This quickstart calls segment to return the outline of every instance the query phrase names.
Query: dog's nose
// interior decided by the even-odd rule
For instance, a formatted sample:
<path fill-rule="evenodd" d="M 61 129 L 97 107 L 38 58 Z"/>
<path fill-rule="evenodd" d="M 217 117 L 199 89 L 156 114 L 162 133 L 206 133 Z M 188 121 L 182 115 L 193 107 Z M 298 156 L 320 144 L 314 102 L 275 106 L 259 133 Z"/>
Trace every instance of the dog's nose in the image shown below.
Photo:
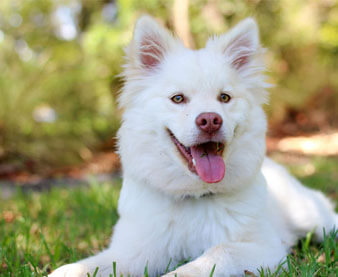
<path fill-rule="evenodd" d="M 196 124 L 200 130 L 209 134 L 213 134 L 214 133 L 220 129 L 222 125 L 222 119 L 220 115 L 216 113 L 211 112 L 207 112 L 205 113 L 201 113 L 196 119 Z"/>

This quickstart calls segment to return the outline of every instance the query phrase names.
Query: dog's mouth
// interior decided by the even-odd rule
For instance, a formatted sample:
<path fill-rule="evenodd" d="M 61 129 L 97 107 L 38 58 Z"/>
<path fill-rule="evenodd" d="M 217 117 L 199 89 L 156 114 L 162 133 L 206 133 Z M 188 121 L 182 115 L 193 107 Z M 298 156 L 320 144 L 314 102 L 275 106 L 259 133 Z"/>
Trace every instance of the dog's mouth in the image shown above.
<path fill-rule="evenodd" d="M 224 144 L 221 142 L 208 141 L 203 143 L 194 145 L 189 147 L 184 146 L 174 135 L 169 129 L 168 131 L 170 136 L 184 160 L 188 163 L 189 170 L 198 175 L 201 179 L 207 183 L 215 183 L 219 182 L 224 178 L 225 172 L 225 166 L 224 161 L 222 156 L 224 148 Z"/>

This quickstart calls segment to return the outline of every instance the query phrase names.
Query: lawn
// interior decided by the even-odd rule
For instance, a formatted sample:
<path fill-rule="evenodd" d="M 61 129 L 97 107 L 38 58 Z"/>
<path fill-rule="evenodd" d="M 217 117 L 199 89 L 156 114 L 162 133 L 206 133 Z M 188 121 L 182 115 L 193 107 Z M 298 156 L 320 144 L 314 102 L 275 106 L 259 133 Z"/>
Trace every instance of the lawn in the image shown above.
<path fill-rule="evenodd" d="M 0 202 L 0 276 L 44 276 L 49 272 L 59 266 L 93 254 L 102 249 L 109 243 L 112 227 L 118 219 L 117 204 L 121 183 L 118 179 L 114 184 L 92 182 L 91 186 L 72 188 L 55 188 L 49 191 L 24 193 L 18 190 L 13 196 Z M 283 276 L 338 276 L 338 248 L 337 243 L 332 234 L 327 236 L 323 244 L 314 243 L 310 232 L 293 250 L 287 261 L 286 269 L 281 268 L 279 273 Z M 338 178 L 337 174 L 338 162 L 337 158 L 289 158 L 287 162 L 291 167 L 293 172 L 308 186 L 323 190 L 337 201 L 338 189 Z M 276 154 L 274 158 L 285 163 L 285 158 Z M 261 276 L 275 276 L 268 272 L 261 272 Z M 252 276 L 249 271 L 246 276 Z"/>

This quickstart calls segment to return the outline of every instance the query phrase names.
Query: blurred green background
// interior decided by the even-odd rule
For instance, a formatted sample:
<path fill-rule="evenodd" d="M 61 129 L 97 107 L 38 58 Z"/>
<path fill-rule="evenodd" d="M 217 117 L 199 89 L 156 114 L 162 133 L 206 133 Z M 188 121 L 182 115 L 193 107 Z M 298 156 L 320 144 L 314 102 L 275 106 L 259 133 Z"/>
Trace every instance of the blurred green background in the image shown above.
<path fill-rule="evenodd" d="M 164 25 L 182 35 L 187 44 L 197 48 L 203 47 L 209 35 L 226 31 L 240 20 L 248 16 L 254 16 L 260 25 L 262 44 L 268 48 L 266 58 L 271 82 L 276 85 L 271 90 L 271 105 L 267 108 L 272 128 L 271 135 L 291 135 L 297 129 L 306 132 L 324 132 L 332 128 L 337 128 L 338 92 L 338 0 L 193 0 L 170 1 L 162 0 L 121 0 L 117 1 L 83 0 L 0 0 L 0 163 L 33 163 L 42 168 L 71 164 L 88 159 L 105 145 L 111 141 L 119 125 L 120 114 L 116 106 L 116 97 L 122 82 L 118 77 L 123 61 L 123 48 L 131 38 L 133 25 L 140 15 L 146 13 L 158 18 Z M 284 128 L 291 122 L 297 123 L 297 128 Z"/>

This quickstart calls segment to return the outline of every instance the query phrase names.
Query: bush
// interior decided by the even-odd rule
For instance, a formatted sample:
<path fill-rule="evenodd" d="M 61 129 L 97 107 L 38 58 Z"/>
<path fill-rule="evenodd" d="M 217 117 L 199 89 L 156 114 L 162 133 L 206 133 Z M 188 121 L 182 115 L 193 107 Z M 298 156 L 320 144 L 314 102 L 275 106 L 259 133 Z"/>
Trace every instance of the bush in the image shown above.
<path fill-rule="evenodd" d="M 24 1 L 16 0 L 1 0 L 0 8 L 0 158 L 28 159 L 45 164 L 67 164 L 86 157 L 86 153 L 103 141 L 111 138 L 118 127 L 119 117 L 115 99 L 122 82 L 116 76 L 120 73 L 123 60 L 123 48 L 131 38 L 132 27 L 137 17 L 142 13 L 148 13 L 161 19 L 169 28 L 173 28 L 172 13 L 172 1 L 158 0 L 90 1 L 68 0 L 61 1 L 43 0 Z M 294 0 L 269 1 L 265 0 L 249 1 L 190 0 L 190 15 L 191 35 L 196 46 L 201 48 L 210 34 L 224 32 L 241 19 L 247 16 L 255 16 L 259 24 L 263 43 L 268 49 L 267 60 L 271 82 L 277 86 L 272 89 L 271 106 L 267 109 L 272 121 L 279 122 L 284 119 L 289 109 L 304 109 L 309 102 L 319 100 L 324 96 L 328 99 L 310 107 L 333 114 L 332 118 L 337 118 L 336 113 L 338 109 L 338 78 L 337 58 L 338 52 L 338 5 L 336 1 Z"/>

